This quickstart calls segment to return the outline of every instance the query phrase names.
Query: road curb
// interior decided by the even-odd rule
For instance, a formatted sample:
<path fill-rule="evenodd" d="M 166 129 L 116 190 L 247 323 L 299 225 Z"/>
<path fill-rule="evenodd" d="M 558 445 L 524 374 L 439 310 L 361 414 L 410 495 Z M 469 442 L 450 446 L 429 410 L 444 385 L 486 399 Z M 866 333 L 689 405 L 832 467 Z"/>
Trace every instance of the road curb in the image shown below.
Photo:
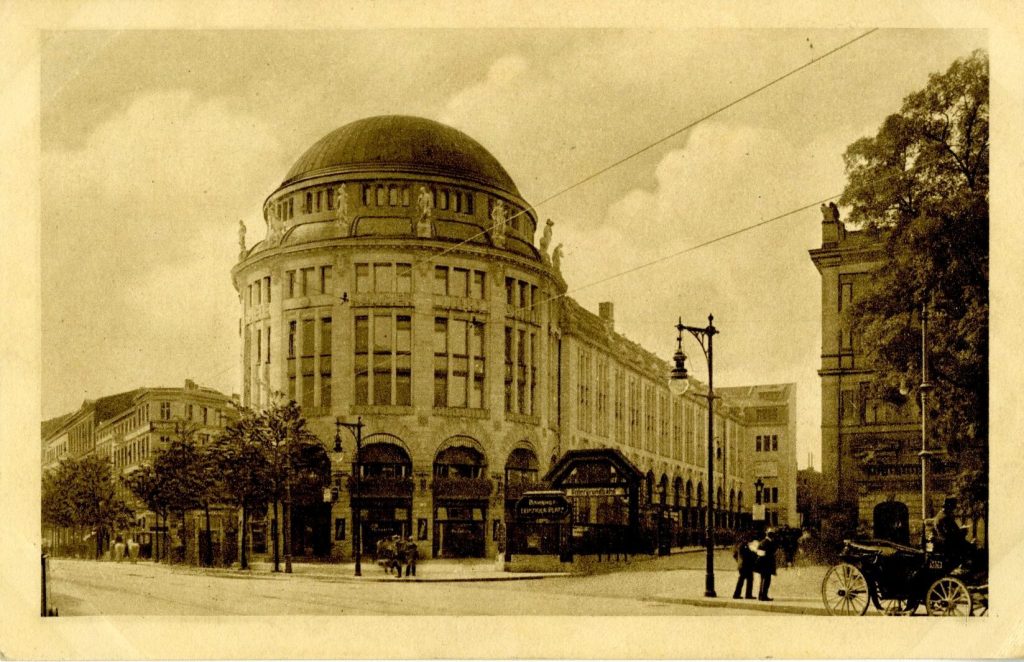
<path fill-rule="evenodd" d="M 693 606 L 732 609 L 742 609 L 752 611 L 759 611 L 780 614 L 808 615 L 825 616 L 830 615 L 823 607 L 816 607 L 767 603 L 756 601 L 738 601 L 729 599 L 674 598 L 656 597 L 649 600 L 666 603 Z"/>

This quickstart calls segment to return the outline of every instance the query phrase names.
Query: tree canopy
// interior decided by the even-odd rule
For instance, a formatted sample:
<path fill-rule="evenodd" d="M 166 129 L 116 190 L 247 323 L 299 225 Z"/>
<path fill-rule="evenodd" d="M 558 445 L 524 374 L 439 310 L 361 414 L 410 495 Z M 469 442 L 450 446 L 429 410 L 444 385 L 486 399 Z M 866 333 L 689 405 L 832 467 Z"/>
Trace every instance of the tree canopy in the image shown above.
<path fill-rule="evenodd" d="M 844 156 L 849 181 L 839 203 L 851 209 L 850 220 L 884 239 L 887 257 L 851 310 L 853 327 L 875 372 L 875 394 L 895 398 L 897 383 L 918 385 L 921 377 L 921 308 L 928 311 L 927 342 L 929 381 L 934 387 L 927 399 L 931 445 L 946 449 L 958 471 L 957 486 L 965 510 L 977 515 L 987 502 L 988 436 L 989 140 L 988 57 L 984 51 L 977 51 L 956 61 L 945 73 L 931 75 L 925 88 L 906 97 L 899 112 L 887 117 L 875 136 L 861 139 L 849 146 Z"/>

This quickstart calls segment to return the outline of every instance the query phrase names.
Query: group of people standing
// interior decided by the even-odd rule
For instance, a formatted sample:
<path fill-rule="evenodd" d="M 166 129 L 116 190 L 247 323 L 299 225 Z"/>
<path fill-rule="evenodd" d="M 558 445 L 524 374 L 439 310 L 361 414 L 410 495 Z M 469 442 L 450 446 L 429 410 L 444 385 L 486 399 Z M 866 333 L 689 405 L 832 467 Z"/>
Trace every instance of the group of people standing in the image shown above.
<path fill-rule="evenodd" d="M 416 565 L 418 557 L 418 549 L 416 545 L 411 539 L 402 537 L 396 534 L 389 538 L 383 538 L 378 541 L 376 548 L 376 559 L 378 564 L 382 566 L 386 574 L 395 573 L 398 578 L 403 577 L 403 568 L 405 577 L 416 576 Z"/>
<path fill-rule="evenodd" d="M 116 562 L 121 562 L 127 556 L 132 563 L 136 563 L 140 554 L 140 544 L 129 537 L 126 543 L 119 534 L 111 544 L 110 551 L 112 560 Z"/>
<path fill-rule="evenodd" d="M 746 536 L 739 538 L 733 552 L 737 565 L 739 575 L 732 599 L 754 599 L 753 592 L 754 573 L 760 575 L 760 583 L 757 597 L 758 601 L 773 601 L 768 595 L 773 575 L 777 574 L 776 553 L 779 545 L 775 531 L 769 528 L 760 540 L 753 536 Z"/>

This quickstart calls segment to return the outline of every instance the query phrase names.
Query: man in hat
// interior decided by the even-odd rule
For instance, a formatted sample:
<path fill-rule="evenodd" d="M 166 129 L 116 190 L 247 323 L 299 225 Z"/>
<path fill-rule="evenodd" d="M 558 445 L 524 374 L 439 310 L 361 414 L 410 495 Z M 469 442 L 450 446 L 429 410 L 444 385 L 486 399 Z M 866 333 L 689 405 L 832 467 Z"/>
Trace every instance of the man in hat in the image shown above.
<path fill-rule="evenodd" d="M 764 539 L 759 542 L 757 554 L 756 570 L 760 576 L 760 580 L 758 596 L 758 601 L 772 601 L 768 594 L 773 576 L 776 572 L 776 562 L 775 555 L 778 545 L 775 532 L 771 527 L 766 531 Z"/>
<path fill-rule="evenodd" d="M 956 562 L 964 556 L 965 550 L 965 535 L 964 531 L 957 522 L 954 513 L 958 503 L 955 497 L 947 497 L 944 501 L 941 514 L 934 521 L 933 530 L 935 550 L 943 552 L 950 560 Z"/>

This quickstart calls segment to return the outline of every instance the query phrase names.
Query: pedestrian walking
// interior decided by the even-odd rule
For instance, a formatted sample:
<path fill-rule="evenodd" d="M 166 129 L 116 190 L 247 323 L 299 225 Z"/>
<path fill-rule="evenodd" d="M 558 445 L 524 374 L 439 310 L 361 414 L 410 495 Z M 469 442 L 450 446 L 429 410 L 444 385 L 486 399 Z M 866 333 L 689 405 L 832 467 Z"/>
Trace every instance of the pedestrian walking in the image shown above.
<path fill-rule="evenodd" d="M 770 528 L 766 531 L 764 538 L 758 544 L 756 570 L 760 576 L 760 582 L 758 596 L 758 601 L 774 601 L 768 595 L 773 575 L 776 575 L 776 560 L 775 556 L 778 544 L 774 530 Z"/>
<path fill-rule="evenodd" d="M 405 577 L 416 576 L 416 567 L 418 556 L 418 549 L 414 541 L 408 538 L 403 539 L 403 559 L 405 566 Z"/>
<path fill-rule="evenodd" d="M 402 567 L 404 552 L 401 536 L 396 534 L 391 537 L 390 547 L 392 551 L 390 564 L 390 568 L 394 570 L 397 578 L 402 578 Z"/>
<path fill-rule="evenodd" d="M 737 563 L 738 578 L 732 599 L 753 599 L 753 578 L 757 556 L 756 552 L 757 542 L 747 535 L 743 535 L 739 538 L 733 552 L 733 556 Z M 745 584 L 745 593 L 743 590 Z"/>
<path fill-rule="evenodd" d="M 137 563 L 140 552 L 140 545 L 131 537 L 129 537 L 127 543 L 127 550 L 130 561 L 133 564 Z"/>
<path fill-rule="evenodd" d="M 392 539 L 384 537 L 377 541 L 377 562 L 383 569 L 386 574 L 390 574 L 392 570 L 397 551 Z"/>

